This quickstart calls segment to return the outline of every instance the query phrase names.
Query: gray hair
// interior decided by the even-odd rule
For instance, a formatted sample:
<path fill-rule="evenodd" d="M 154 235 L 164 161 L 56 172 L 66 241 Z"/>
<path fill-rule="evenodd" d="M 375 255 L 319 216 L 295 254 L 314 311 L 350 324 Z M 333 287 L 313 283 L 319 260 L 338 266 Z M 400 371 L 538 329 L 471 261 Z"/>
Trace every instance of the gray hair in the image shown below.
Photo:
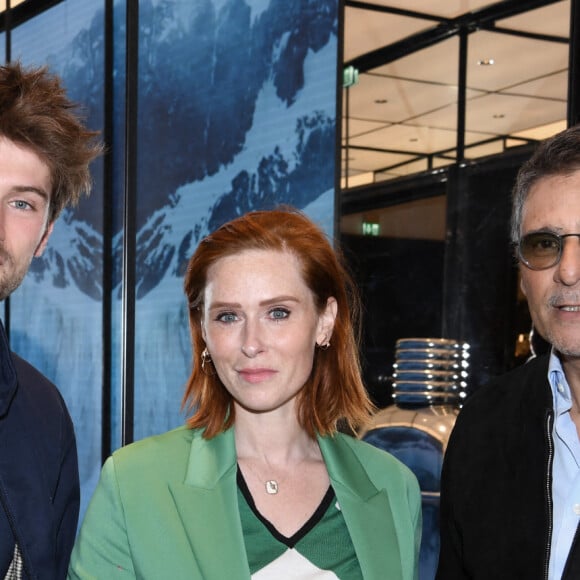
<path fill-rule="evenodd" d="M 524 205 L 531 189 L 542 178 L 560 175 L 565 176 L 580 170 L 580 124 L 565 130 L 540 143 L 530 159 L 523 164 L 518 173 L 512 194 L 511 242 L 516 243 L 520 240 L 523 210 Z"/>

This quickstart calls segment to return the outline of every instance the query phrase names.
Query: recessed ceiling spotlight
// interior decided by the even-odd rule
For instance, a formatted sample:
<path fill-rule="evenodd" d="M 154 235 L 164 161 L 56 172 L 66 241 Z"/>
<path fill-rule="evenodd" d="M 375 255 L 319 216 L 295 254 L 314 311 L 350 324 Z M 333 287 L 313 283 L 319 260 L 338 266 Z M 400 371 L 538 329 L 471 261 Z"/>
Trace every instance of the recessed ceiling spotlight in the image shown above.
<path fill-rule="evenodd" d="M 389 101 L 388 100 L 383 98 L 384 99 L 375 99 L 374 102 L 376 104 L 385 104 Z"/>
<path fill-rule="evenodd" d="M 502 113 L 498 114 L 493 114 L 493 118 L 496 119 L 501 119 L 505 118 L 505 114 L 501 114 Z"/>
<path fill-rule="evenodd" d="M 494 59 L 481 59 L 477 61 L 477 64 L 480 66 L 490 66 L 494 64 Z"/>

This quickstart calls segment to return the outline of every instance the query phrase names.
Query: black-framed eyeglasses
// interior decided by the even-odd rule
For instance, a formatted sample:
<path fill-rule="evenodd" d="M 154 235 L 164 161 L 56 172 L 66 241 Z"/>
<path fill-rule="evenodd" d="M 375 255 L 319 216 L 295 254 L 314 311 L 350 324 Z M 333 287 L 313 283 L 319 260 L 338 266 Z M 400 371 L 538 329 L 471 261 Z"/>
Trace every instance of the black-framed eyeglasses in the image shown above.
<path fill-rule="evenodd" d="M 550 268 L 558 264 L 561 258 L 563 249 L 564 239 L 570 237 L 580 237 L 580 233 L 573 233 L 561 235 L 551 232 L 534 232 L 525 235 L 520 240 L 517 246 L 517 251 L 518 257 L 524 265 L 533 270 L 541 270 Z"/>

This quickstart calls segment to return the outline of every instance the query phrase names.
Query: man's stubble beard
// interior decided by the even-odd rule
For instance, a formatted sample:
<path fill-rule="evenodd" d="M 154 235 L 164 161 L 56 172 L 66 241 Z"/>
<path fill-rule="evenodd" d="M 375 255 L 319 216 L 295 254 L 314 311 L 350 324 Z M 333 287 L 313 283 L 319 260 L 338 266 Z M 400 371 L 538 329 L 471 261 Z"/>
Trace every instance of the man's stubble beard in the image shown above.
<path fill-rule="evenodd" d="M 22 269 L 18 270 L 16 267 L 12 258 L 4 249 L 0 247 L 0 301 L 4 300 L 14 292 L 19 287 L 28 271 L 32 258 Z"/>

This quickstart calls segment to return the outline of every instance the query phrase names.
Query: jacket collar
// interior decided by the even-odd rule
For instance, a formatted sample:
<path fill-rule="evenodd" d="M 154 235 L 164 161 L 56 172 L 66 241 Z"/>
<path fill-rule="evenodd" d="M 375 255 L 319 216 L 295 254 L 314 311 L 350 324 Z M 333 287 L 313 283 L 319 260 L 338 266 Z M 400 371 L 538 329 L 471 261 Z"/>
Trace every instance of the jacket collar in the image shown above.
<path fill-rule="evenodd" d="M 227 578 L 231 580 L 248 580 L 250 576 L 238 508 L 236 484 L 237 466 L 233 428 L 209 440 L 202 439 L 200 431 L 194 431 L 184 483 L 170 485 L 170 490 L 185 532 L 184 538 L 188 543 L 189 550 L 183 550 L 183 577 L 187 577 L 187 571 L 198 569 L 200 578 Z M 186 560 L 186 552 L 192 555 L 191 561 Z"/>
<path fill-rule="evenodd" d="M 16 392 L 17 386 L 17 378 L 10 352 L 8 340 L 2 323 L 0 320 L 0 417 L 3 417 L 7 412 Z"/>
<path fill-rule="evenodd" d="M 216 577 L 234 580 L 250 578 L 238 507 L 236 485 L 237 464 L 233 428 L 209 440 L 203 440 L 199 431 L 194 434 L 183 484 L 171 484 L 170 488 L 195 561 L 183 564 L 191 569 L 199 568 L 202 577 Z M 352 448 L 341 434 L 333 437 L 318 437 L 319 443 L 339 505 L 343 512 L 365 580 L 402 577 L 400 552 L 388 495 L 374 486 Z"/>
<path fill-rule="evenodd" d="M 364 579 L 402 578 L 401 553 L 388 494 L 385 490 L 378 490 L 372 482 L 353 449 L 344 435 L 338 434 L 332 437 L 319 437 L 319 443 L 337 499 L 345 518 L 363 575 Z"/>

